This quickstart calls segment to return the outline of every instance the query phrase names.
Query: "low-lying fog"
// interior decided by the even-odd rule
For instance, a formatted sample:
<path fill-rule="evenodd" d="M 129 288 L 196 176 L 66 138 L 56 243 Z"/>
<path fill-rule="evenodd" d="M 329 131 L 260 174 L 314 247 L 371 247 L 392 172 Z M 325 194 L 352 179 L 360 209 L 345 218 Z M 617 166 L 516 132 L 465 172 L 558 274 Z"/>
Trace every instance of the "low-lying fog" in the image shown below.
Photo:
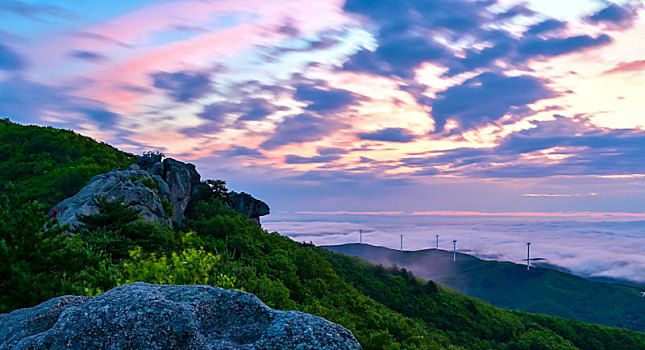
<path fill-rule="evenodd" d="M 315 217 L 315 216 L 284 218 L 273 216 L 270 220 L 263 221 L 263 227 L 270 231 L 277 231 L 297 241 L 312 242 L 317 245 L 330 245 L 359 242 L 359 230 L 363 229 L 363 243 L 400 249 L 400 234 L 404 235 L 404 250 L 417 250 L 435 247 L 435 235 L 439 235 L 439 249 L 452 250 L 452 240 L 456 238 L 458 251 L 485 259 L 506 260 L 521 263 L 526 256 L 526 242 L 531 242 L 531 257 L 545 258 L 544 263 L 555 265 L 583 277 L 608 278 L 624 280 L 645 286 L 645 221 L 596 221 L 583 219 L 579 221 L 568 219 L 561 220 L 528 218 L 419 217 L 401 216 L 364 216 L 354 215 Z"/>

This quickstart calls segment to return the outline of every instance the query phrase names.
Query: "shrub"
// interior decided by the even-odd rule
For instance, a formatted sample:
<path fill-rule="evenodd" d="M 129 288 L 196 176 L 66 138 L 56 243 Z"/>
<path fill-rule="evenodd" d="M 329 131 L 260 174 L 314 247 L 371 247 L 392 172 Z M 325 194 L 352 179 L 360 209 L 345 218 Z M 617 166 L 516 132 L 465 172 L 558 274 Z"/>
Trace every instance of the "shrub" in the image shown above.
<path fill-rule="evenodd" d="M 142 184 L 148 188 L 149 188 L 156 191 L 158 189 L 158 185 L 157 181 L 152 178 L 143 178 L 140 180 Z"/>
<path fill-rule="evenodd" d="M 163 198 L 161 200 L 162 206 L 164 211 L 168 217 L 172 217 L 172 216 L 174 212 L 174 208 L 173 204 L 167 199 Z"/>
<path fill-rule="evenodd" d="M 170 256 L 153 253 L 146 255 L 138 245 L 130 253 L 130 260 L 124 263 L 124 278 L 120 280 L 118 284 L 126 284 L 138 281 L 159 284 L 192 285 L 196 284 L 216 286 L 228 289 L 235 287 L 235 278 L 219 273 L 221 257 L 213 254 L 202 249 L 188 248 L 178 253 L 173 251 Z"/>

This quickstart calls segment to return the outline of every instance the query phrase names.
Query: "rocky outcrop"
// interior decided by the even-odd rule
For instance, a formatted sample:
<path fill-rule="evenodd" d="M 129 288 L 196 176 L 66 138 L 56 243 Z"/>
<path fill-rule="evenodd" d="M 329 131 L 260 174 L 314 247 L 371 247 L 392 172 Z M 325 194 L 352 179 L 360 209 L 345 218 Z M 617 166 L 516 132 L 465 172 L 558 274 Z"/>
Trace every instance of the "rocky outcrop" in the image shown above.
<path fill-rule="evenodd" d="M 137 159 L 137 164 L 143 169 L 149 172 L 153 175 L 163 176 L 164 170 L 162 159 L 162 154 L 150 154 L 142 156 Z"/>
<path fill-rule="evenodd" d="M 173 222 L 181 222 L 184 218 L 186 209 L 197 191 L 197 187 L 201 185 L 201 178 L 194 165 L 181 162 L 171 158 L 168 158 L 162 161 L 162 156 L 159 154 L 151 154 L 137 158 L 137 165 L 149 173 L 156 179 L 161 179 L 158 192 L 161 198 L 169 201 L 172 204 L 173 212 L 168 214 Z"/>
<path fill-rule="evenodd" d="M 210 187 L 202 182 L 199 174 L 196 170 L 194 165 L 185 163 L 169 158 L 162 160 L 162 154 L 150 154 L 138 158 L 137 163 L 132 165 L 126 170 L 115 170 L 93 177 L 81 191 L 74 196 L 64 200 L 51 209 L 49 213 L 50 217 L 56 217 L 62 224 L 69 224 L 72 228 L 79 224 L 77 216 L 81 214 L 88 215 L 99 213 L 94 200 L 97 196 L 104 196 L 109 200 L 115 200 L 123 198 L 125 203 L 140 210 L 143 220 L 170 224 L 174 222 L 179 223 L 184 219 L 188 209 L 194 200 L 202 199 L 204 191 L 210 191 Z M 269 214 L 269 206 L 245 193 L 239 193 L 231 192 L 231 202 L 235 209 L 245 214 L 259 223 L 259 217 Z M 172 212 L 166 213 L 163 207 Z M 163 206 L 165 201 L 171 204 Z"/>
<path fill-rule="evenodd" d="M 141 169 L 135 164 L 124 170 L 113 170 L 107 173 L 95 176 L 74 196 L 64 200 L 51 209 L 49 213 L 50 217 L 55 217 L 62 223 L 73 227 L 79 224 L 77 215 L 90 215 L 99 213 L 94 200 L 98 196 L 104 196 L 109 200 L 123 199 L 125 203 L 139 210 L 144 220 L 170 224 L 169 216 L 165 213 L 161 199 L 156 188 L 165 185 L 161 179 L 154 179 L 149 172 Z"/>
<path fill-rule="evenodd" d="M 250 218 L 255 220 L 259 225 L 260 221 L 259 217 L 270 214 L 270 210 L 267 204 L 259 200 L 244 192 L 239 193 L 235 192 L 231 192 L 229 195 L 229 200 L 232 207 L 236 210 L 246 215 Z"/>
<path fill-rule="evenodd" d="M 173 221 L 179 222 L 183 219 L 184 213 L 192 198 L 195 193 L 197 186 L 201 183 L 200 176 L 193 164 L 188 164 L 169 158 L 163 160 L 164 178 L 170 189 L 170 201 L 172 202 L 174 210 L 172 217 Z"/>
<path fill-rule="evenodd" d="M 135 283 L 115 288 L 96 297 L 66 296 L 52 299 L 32 308 L 18 310 L 0 316 L 0 350 L 39 349 L 360 349 L 359 345 L 351 333 L 344 328 L 319 317 L 294 311 L 285 312 L 270 309 L 254 296 L 248 293 L 205 286 L 178 286 Z"/>

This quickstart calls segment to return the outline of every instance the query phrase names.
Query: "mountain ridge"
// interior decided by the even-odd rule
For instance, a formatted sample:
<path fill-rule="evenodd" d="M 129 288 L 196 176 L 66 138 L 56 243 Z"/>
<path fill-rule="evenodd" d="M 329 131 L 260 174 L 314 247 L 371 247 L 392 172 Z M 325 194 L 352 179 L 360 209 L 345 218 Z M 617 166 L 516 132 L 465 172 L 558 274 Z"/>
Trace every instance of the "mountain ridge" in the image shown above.
<path fill-rule="evenodd" d="M 526 271 L 526 265 L 505 261 L 484 260 L 464 253 L 457 253 L 457 261 L 453 263 L 453 252 L 443 250 L 429 249 L 402 252 L 393 249 L 365 244 L 354 243 L 321 247 L 337 252 L 355 256 L 380 264 L 396 266 L 408 270 L 422 278 L 439 282 L 466 294 L 484 300 L 502 308 L 545 314 L 612 326 L 623 327 L 645 332 L 645 299 L 640 295 L 641 288 L 624 285 L 597 282 L 550 268 L 532 265 L 530 271 Z"/>

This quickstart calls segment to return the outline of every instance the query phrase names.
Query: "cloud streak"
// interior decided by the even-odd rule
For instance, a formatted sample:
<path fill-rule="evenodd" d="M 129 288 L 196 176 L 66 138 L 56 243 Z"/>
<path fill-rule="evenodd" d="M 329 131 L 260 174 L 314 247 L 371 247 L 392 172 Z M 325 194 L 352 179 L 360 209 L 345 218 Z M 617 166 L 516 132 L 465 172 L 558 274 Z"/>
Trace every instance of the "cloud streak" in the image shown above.
<path fill-rule="evenodd" d="M 24 59 L 11 49 L 7 46 L 0 43 L 0 70 L 11 71 L 19 70 L 25 67 L 25 63 Z"/>
<path fill-rule="evenodd" d="M 307 113 L 285 118 L 276 128 L 272 136 L 262 143 L 260 147 L 268 150 L 272 150 L 284 145 L 295 143 L 302 143 L 316 141 L 330 134 L 343 127 L 343 123 L 339 122 Z"/>
<path fill-rule="evenodd" d="M 177 102 L 185 103 L 201 97 L 211 91 L 210 80 L 207 74 L 197 72 L 180 71 L 176 72 L 157 72 L 150 75 L 154 81 L 153 86 L 163 90 L 172 98 Z"/>
<path fill-rule="evenodd" d="M 408 130 L 400 128 L 387 128 L 371 132 L 359 133 L 358 137 L 363 140 L 381 141 L 390 142 L 395 142 L 404 143 L 409 142 L 415 139 L 415 135 Z"/>
<path fill-rule="evenodd" d="M 624 29 L 632 26 L 637 16 L 637 11 L 639 6 L 642 7 L 642 5 L 626 4 L 622 6 L 611 2 L 608 6 L 588 17 L 588 20 L 592 23 L 602 23 L 607 25 L 611 28 L 615 28 Z"/>
<path fill-rule="evenodd" d="M 447 121 L 450 119 L 458 121 L 461 131 L 475 128 L 497 120 L 507 114 L 512 107 L 520 107 L 537 101 L 555 96 L 555 93 L 546 87 L 542 80 L 529 76 L 523 76 L 511 77 L 495 73 L 483 73 L 475 77 L 467 80 L 463 83 L 449 88 L 437 94 L 437 97 L 433 103 L 432 115 L 436 121 L 435 132 L 443 132 Z"/>

